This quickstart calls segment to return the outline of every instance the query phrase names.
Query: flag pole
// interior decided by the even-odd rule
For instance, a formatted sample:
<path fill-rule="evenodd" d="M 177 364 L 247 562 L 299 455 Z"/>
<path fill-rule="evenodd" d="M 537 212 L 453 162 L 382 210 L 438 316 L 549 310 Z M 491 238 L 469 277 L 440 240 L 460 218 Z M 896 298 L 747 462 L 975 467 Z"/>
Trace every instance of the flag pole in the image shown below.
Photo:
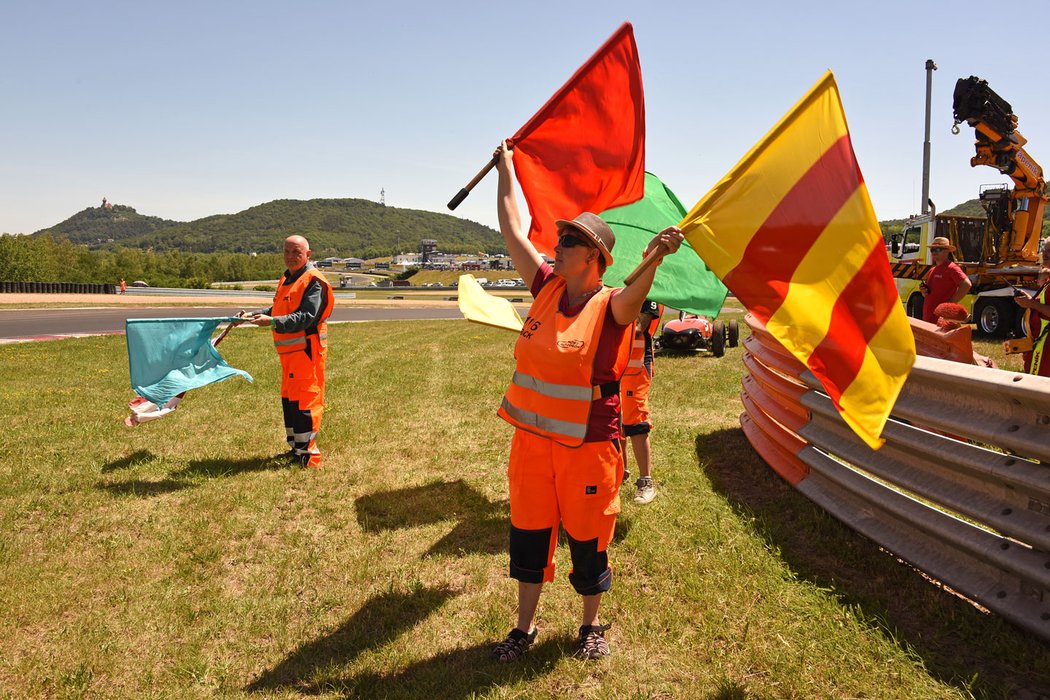
<path fill-rule="evenodd" d="M 455 210 L 462 201 L 468 196 L 471 191 L 488 173 L 497 163 L 498 158 L 495 156 L 477 173 L 473 179 L 469 182 L 448 202 L 447 206 L 449 210 Z"/>
<path fill-rule="evenodd" d="M 220 333 L 215 339 L 211 341 L 213 347 L 217 346 L 226 336 L 233 327 L 239 325 L 244 321 L 238 320 L 229 322 L 227 326 Z"/>

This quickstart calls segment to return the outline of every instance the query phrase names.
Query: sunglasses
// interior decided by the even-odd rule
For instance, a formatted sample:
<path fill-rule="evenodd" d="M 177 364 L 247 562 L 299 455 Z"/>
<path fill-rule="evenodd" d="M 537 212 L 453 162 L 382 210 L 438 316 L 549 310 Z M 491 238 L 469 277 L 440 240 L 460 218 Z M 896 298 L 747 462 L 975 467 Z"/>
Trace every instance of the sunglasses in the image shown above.
<path fill-rule="evenodd" d="M 558 239 L 558 245 L 563 248 L 570 248 L 580 246 L 590 247 L 590 244 L 586 241 L 578 237 L 568 234 L 561 234 Z"/>
<path fill-rule="evenodd" d="M 946 250 L 945 248 L 934 247 L 929 250 L 933 253 L 937 253 Z"/>

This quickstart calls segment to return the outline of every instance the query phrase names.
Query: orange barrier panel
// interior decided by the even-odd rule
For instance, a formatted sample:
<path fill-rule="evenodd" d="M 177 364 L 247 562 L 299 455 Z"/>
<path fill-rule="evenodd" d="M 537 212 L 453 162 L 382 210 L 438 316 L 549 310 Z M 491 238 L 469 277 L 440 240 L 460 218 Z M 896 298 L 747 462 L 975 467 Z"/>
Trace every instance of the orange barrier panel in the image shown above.
<path fill-rule="evenodd" d="M 768 436 L 751 417 L 747 412 L 740 415 L 741 427 L 752 446 L 774 471 L 794 487 L 807 478 L 810 468 L 802 462 L 793 454 L 782 447 Z"/>
<path fill-rule="evenodd" d="M 806 367 L 795 358 L 782 351 L 778 351 L 763 343 L 755 334 L 744 340 L 743 346 L 746 351 L 759 358 L 764 365 L 775 370 L 786 377 L 799 378 L 803 372 L 808 371 Z"/>
<path fill-rule="evenodd" d="M 801 404 L 801 396 L 810 390 L 808 387 L 785 377 L 762 364 L 760 360 L 749 353 L 744 353 L 743 361 L 748 373 L 745 377 L 751 377 L 767 391 L 778 397 L 780 403 L 800 416 L 808 420 L 810 414 Z"/>
<path fill-rule="evenodd" d="M 805 479 L 809 472 L 809 468 L 796 457 L 797 453 L 807 446 L 806 442 L 785 428 L 756 406 L 754 402 L 746 395 L 742 395 L 741 399 L 747 415 L 754 426 L 773 444 L 778 448 L 775 464 L 766 460 L 780 476 L 793 486 Z"/>
<path fill-rule="evenodd" d="M 797 399 L 793 402 L 787 397 L 770 392 L 752 376 L 743 376 L 742 385 L 745 395 L 751 399 L 761 411 L 769 416 L 789 430 L 796 434 L 810 421 L 810 413 L 798 403 Z"/>

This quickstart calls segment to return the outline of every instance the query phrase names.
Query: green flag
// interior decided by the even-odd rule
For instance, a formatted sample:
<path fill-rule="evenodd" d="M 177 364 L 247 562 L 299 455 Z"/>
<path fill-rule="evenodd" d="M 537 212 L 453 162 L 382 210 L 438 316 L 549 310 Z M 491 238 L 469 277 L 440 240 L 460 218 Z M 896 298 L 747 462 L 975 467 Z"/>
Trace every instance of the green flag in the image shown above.
<path fill-rule="evenodd" d="M 653 174 L 645 172 L 644 198 L 629 205 L 606 210 L 600 214 L 613 230 L 616 236 L 614 263 L 604 274 L 605 285 L 621 286 L 625 277 L 640 263 L 644 250 L 654 236 L 666 227 L 680 224 L 687 212 L 674 194 Z M 675 309 L 713 318 L 717 316 L 727 295 L 727 288 L 685 240 L 676 254 L 665 257 L 658 269 L 648 298 Z"/>

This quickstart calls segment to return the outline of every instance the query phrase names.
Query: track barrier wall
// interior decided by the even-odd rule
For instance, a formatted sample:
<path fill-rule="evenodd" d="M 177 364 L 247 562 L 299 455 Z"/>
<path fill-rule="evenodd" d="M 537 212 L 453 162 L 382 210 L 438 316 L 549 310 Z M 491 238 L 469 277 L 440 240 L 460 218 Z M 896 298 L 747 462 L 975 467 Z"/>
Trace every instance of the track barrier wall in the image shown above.
<path fill-rule="evenodd" d="M 0 286 L 0 293 L 70 293 L 93 294 L 114 294 L 117 290 L 116 285 L 110 284 L 84 283 L 54 282 L 19 282 L 1 281 Z"/>
<path fill-rule="evenodd" d="M 1050 640 L 1050 379 L 919 355 L 882 435 L 887 443 L 874 452 L 846 425 L 815 377 L 749 314 L 750 336 L 745 342 L 741 424 L 747 438 L 769 466 L 804 495 L 849 526 L 944 585 L 1046 640 Z M 913 326 L 920 351 L 940 341 L 927 330 Z"/>

